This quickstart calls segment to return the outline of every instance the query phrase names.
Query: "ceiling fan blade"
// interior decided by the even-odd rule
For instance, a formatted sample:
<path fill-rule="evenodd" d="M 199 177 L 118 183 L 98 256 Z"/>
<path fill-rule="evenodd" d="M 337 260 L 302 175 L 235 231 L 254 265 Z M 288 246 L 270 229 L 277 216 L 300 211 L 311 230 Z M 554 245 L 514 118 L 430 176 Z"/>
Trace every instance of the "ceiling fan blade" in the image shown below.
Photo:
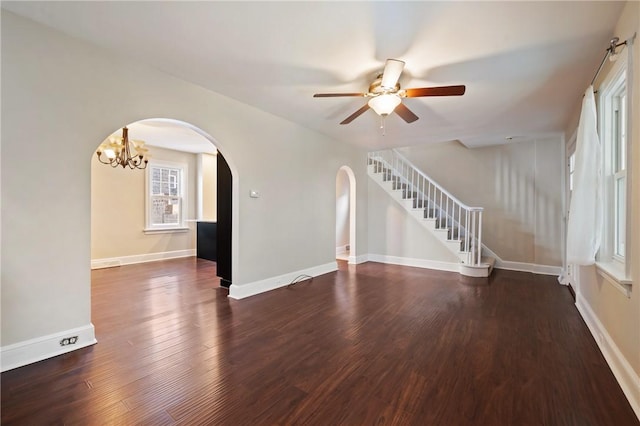
<path fill-rule="evenodd" d="M 317 93 L 319 94 L 315 94 L 312 96 L 316 98 L 325 97 L 363 97 L 367 95 L 364 93 Z"/>
<path fill-rule="evenodd" d="M 342 125 L 348 124 L 365 112 L 370 108 L 368 104 L 365 104 L 365 105 L 352 114 L 340 123 Z"/>
<path fill-rule="evenodd" d="M 387 59 L 380 86 L 385 89 L 393 89 L 396 85 L 405 65 L 405 62 L 399 60 L 393 59 Z"/>
<path fill-rule="evenodd" d="M 442 86 L 438 87 L 418 88 L 405 89 L 405 96 L 408 97 L 440 96 L 459 96 L 464 94 L 466 89 L 465 85 L 458 85 L 454 86 Z"/>
<path fill-rule="evenodd" d="M 411 123 L 419 119 L 420 118 L 416 115 L 402 103 L 400 103 L 394 110 L 405 122 L 410 123 Z"/>

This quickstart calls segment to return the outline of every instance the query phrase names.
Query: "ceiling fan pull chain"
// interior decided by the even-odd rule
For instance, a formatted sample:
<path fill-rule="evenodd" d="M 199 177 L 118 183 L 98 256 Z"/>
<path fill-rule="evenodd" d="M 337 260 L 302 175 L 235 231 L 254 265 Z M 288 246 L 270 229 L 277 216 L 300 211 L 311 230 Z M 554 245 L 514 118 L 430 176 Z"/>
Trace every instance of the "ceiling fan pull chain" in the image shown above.
<path fill-rule="evenodd" d="M 385 136 L 386 134 L 385 117 L 386 117 L 385 115 L 381 115 L 381 123 L 380 127 L 382 130 L 382 135 Z"/>

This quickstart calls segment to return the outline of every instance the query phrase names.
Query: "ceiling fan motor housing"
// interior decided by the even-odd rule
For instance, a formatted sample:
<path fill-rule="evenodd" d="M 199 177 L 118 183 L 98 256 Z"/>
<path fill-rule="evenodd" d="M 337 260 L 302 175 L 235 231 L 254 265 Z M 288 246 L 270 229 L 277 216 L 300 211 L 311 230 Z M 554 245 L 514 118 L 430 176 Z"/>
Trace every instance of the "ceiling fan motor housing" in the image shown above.
<path fill-rule="evenodd" d="M 382 82 L 382 74 L 379 74 L 369 87 L 368 94 L 373 96 L 385 93 L 397 93 L 400 89 L 400 85 L 398 81 L 395 86 L 392 90 L 383 88 L 381 84 Z"/>

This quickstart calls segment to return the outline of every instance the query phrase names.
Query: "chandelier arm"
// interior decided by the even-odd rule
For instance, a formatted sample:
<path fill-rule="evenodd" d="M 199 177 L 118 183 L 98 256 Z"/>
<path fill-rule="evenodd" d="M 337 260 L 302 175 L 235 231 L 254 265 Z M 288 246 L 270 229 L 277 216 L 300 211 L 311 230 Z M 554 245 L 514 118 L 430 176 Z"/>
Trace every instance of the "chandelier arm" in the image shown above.
<path fill-rule="evenodd" d="M 140 156 L 138 156 L 131 158 L 129 161 L 129 167 L 132 169 L 144 169 L 146 166 L 146 162 L 144 166 L 142 166 L 143 163 L 141 158 L 138 157 Z"/>
<path fill-rule="evenodd" d="M 101 152 L 99 152 L 97 153 L 98 159 L 102 164 L 111 164 L 111 161 L 103 161 L 101 157 Z"/>
<path fill-rule="evenodd" d="M 112 158 L 107 157 L 107 161 L 103 160 L 101 156 L 104 153 L 99 149 L 96 153 L 101 164 L 107 164 L 114 168 L 121 166 L 124 170 L 125 168 L 136 169 L 145 169 L 148 163 L 148 159 L 145 158 L 144 154 L 139 154 L 131 155 L 131 143 L 128 138 L 128 130 L 126 126 L 122 130 L 122 136 L 118 142 L 112 142 L 111 145 L 116 155 Z"/>

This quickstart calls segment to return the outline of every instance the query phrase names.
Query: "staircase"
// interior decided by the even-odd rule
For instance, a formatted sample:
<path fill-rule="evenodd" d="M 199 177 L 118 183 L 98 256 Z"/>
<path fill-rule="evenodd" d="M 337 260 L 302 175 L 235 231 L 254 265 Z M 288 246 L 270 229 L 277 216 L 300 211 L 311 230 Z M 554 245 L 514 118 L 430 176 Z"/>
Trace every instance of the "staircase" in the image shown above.
<path fill-rule="evenodd" d="M 444 244 L 446 248 L 456 255 L 460 262 L 459 274 L 472 277 L 488 277 L 492 271 L 495 261 L 495 257 L 483 256 L 482 233 L 482 217 L 483 209 L 479 207 L 470 207 L 461 202 L 442 187 L 418 169 L 396 150 L 373 151 L 368 154 L 368 174 L 375 181 L 397 201 L 417 220 L 421 223 Z"/>

